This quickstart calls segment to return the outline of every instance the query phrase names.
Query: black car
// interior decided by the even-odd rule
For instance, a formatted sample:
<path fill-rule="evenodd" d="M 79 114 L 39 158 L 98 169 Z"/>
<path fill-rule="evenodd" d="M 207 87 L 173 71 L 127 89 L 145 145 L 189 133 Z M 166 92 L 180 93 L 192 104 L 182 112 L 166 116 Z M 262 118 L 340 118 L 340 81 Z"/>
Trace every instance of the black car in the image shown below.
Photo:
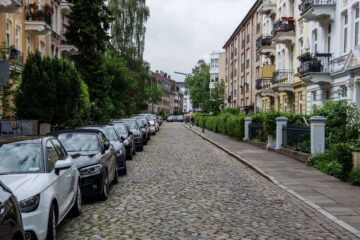
<path fill-rule="evenodd" d="M 21 214 L 16 197 L 13 194 L 10 189 L 8 189 L 0 180 L 0 240 L 7 240 L 11 239 L 16 240 L 24 240 L 25 238 Z"/>
<path fill-rule="evenodd" d="M 108 140 L 109 140 L 116 153 L 117 169 L 119 174 L 121 175 L 125 175 L 127 174 L 126 161 L 126 150 L 123 141 L 126 138 L 122 138 L 117 132 L 113 125 L 98 125 L 96 126 L 92 126 L 84 127 L 84 129 L 97 129 L 103 132 Z"/>
<path fill-rule="evenodd" d="M 133 134 L 136 151 L 143 151 L 143 135 L 141 131 L 140 127 L 135 119 L 122 119 L 118 120 L 113 120 L 113 124 L 115 124 L 119 122 L 122 122 L 126 124 L 129 128 L 132 134 Z"/>
<path fill-rule="evenodd" d="M 149 119 L 145 116 L 137 116 L 133 117 L 134 119 L 141 120 L 143 124 L 142 126 L 145 128 L 147 141 L 149 141 L 151 137 L 150 130 L 150 123 Z"/>
<path fill-rule="evenodd" d="M 142 136 L 143 141 L 143 145 L 147 145 L 148 141 L 148 134 L 145 126 L 143 121 L 140 119 L 133 118 L 137 123 L 140 127 L 140 129 Z"/>
<path fill-rule="evenodd" d="M 107 200 L 110 188 L 110 183 L 117 184 L 118 182 L 118 175 L 116 158 L 116 154 L 114 149 L 103 133 L 102 131 L 94 129 L 76 129 L 72 130 L 67 130 L 50 133 L 58 138 L 68 153 L 73 159 L 80 173 L 80 181 L 81 191 L 84 196 L 91 196 L 95 195 L 99 196 L 104 200 Z"/>
<path fill-rule="evenodd" d="M 134 137 L 130 129 L 127 125 L 126 123 L 118 122 L 117 122 L 113 124 L 113 125 L 118 134 L 124 139 L 124 143 L 126 151 L 126 155 L 127 159 L 131 160 L 136 153 Z"/>

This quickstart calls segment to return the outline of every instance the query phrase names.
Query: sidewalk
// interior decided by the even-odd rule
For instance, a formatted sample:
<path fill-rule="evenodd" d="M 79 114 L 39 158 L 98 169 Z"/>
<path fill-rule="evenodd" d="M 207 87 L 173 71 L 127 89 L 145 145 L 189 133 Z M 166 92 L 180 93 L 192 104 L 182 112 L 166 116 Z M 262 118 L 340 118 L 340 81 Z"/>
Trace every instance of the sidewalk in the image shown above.
<path fill-rule="evenodd" d="M 360 238 L 360 187 L 356 187 L 325 174 L 315 169 L 308 167 L 303 163 L 288 157 L 272 152 L 261 149 L 249 144 L 244 143 L 230 137 L 219 134 L 206 130 L 203 134 L 200 128 L 196 127 L 191 130 L 229 153 L 235 157 L 299 199 L 303 201 L 324 215 L 353 233 Z"/>

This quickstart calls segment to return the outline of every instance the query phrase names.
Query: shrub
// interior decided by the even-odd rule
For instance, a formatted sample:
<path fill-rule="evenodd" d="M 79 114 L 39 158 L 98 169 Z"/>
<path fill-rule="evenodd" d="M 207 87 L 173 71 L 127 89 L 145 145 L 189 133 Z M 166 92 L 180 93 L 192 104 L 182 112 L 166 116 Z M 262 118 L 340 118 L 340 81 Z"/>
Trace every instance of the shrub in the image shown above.
<path fill-rule="evenodd" d="M 353 185 L 360 186 L 360 168 L 355 168 L 357 169 L 353 169 L 350 173 L 349 176 L 349 180 Z"/>
<path fill-rule="evenodd" d="M 318 154 L 311 156 L 307 164 L 308 165 L 316 168 L 323 172 L 336 177 L 344 181 L 346 181 L 350 172 L 352 168 L 352 158 L 351 147 L 347 144 L 334 144 L 322 154 Z"/>

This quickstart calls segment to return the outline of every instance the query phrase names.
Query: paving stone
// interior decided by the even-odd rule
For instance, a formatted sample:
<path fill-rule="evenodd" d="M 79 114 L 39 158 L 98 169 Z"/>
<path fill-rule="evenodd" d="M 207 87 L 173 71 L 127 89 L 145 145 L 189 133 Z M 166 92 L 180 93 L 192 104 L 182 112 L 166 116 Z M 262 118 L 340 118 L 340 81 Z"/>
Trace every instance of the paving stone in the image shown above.
<path fill-rule="evenodd" d="M 350 239 L 348 232 L 340 228 L 334 227 L 333 223 L 317 214 L 311 209 L 297 200 L 233 158 L 183 127 L 177 123 L 165 123 L 158 134 L 153 137 L 143 152 L 138 153 L 133 160 L 127 162 L 128 170 L 128 175 L 120 178 L 119 184 L 112 187 L 108 201 L 90 201 L 85 204 L 81 216 L 76 218 L 66 217 L 59 228 L 58 239 L 191 239 Z"/>

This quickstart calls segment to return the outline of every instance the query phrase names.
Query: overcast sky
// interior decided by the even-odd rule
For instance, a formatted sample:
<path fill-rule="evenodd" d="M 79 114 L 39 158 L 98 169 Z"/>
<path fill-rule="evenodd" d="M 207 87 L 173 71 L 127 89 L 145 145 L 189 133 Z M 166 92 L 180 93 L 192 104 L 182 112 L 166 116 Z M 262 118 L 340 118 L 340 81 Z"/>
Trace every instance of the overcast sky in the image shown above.
<path fill-rule="evenodd" d="M 175 71 L 189 73 L 199 59 L 204 59 L 209 62 L 209 56 L 212 51 L 223 51 L 222 47 L 231 35 L 255 1 L 256 0 L 147 0 L 147 4 L 150 9 L 150 16 L 147 25 L 144 59 L 150 63 L 153 71 L 162 70 L 171 75 L 174 80 L 183 81 L 184 77 L 173 73 Z"/>

